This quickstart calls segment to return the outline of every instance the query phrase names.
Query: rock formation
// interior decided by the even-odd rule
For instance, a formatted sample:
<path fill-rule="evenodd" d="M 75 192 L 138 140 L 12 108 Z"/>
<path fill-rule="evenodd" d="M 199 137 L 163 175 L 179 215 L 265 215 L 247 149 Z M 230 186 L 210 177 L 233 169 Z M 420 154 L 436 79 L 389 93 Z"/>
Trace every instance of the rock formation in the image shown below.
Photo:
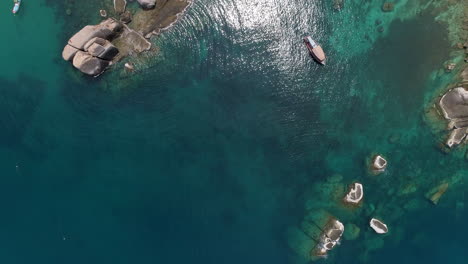
<path fill-rule="evenodd" d="M 375 173 L 379 173 L 384 172 L 387 166 L 387 162 L 381 155 L 377 155 L 373 158 L 372 163 L 372 168 Z"/>
<path fill-rule="evenodd" d="M 388 228 L 387 225 L 382 222 L 382 221 L 375 218 L 372 218 L 370 221 L 370 226 L 376 233 L 380 234 L 384 234 L 388 232 Z"/>
<path fill-rule="evenodd" d="M 107 19 L 97 25 L 90 25 L 86 26 L 69 39 L 68 43 L 64 48 L 62 54 L 63 59 L 67 61 L 72 61 L 73 66 L 82 72 L 88 75 L 96 76 L 102 73 L 108 66 L 112 64 L 112 60 L 119 52 L 117 48 L 108 40 L 113 38 L 122 30 L 122 25 L 113 19 Z"/>
<path fill-rule="evenodd" d="M 300 227 L 290 227 L 287 233 L 288 243 L 292 250 L 294 251 L 306 261 L 313 261 L 327 256 L 328 252 L 338 244 L 344 232 L 344 225 L 338 220 L 327 212 L 321 209 L 317 209 L 309 212 L 304 218 L 299 226 Z"/>
<path fill-rule="evenodd" d="M 355 183 L 353 184 L 352 184 L 349 190 L 344 199 L 344 202 L 350 204 L 356 205 L 360 203 L 362 199 L 364 194 L 363 191 L 363 185 L 360 183 Z"/>
<path fill-rule="evenodd" d="M 151 49 L 151 43 L 146 39 L 166 28 L 176 21 L 180 15 L 190 4 L 191 0 L 139 0 L 137 1 L 143 9 L 133 10 L 126 10 L 127 0 L 113 0 L 113 5 L 117 19 L 110 18 L 97 25 L 90 25 L 86 26 L 69 39 L 68 44 L 63 48 L 62 56 L 64 60 L 71 61 L 73 65 L 83 73 L 94 76 L 100 75 L 108 67 L 126 56 L 137 54 Z M 106 11 L 101 10 L 101 16 Z"/>
<path fill-rule="evenodd" d="M 326 226 L 323 232 L 320 237 L 319 242 L 315 251 L 316 256 L 326 256 L 328 251 L 332 250 L 339 242 L 344 231 L 344 226 L 340 221 L 336 219 L 332 219 Z"/>
<path fill-rule="evenodd" d="M 461 143 L 465 139 L 468 126 L 468 91 L 462 87 L 458 87 L 448 91 L 447 93 L 443 95 L 439 103 L 439 105 L 445 118 L 449 121 L 448 128 L 451 132 L 447 141 L 446 142 L 447 146 L 452 147 Z"/>

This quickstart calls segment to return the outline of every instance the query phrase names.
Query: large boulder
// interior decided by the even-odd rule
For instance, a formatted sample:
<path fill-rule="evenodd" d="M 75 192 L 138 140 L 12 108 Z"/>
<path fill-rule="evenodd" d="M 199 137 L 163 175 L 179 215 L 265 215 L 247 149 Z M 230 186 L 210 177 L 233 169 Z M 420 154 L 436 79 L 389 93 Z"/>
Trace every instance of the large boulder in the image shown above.
<path fill-rule="evenodd" d="M 446 119 L 454 119 L 468 117 L 468 91 L 461 87 L 457 87 L 449 91 L 444 95 L 442 97 L 439 103 L 440 106 Z"/>
<path fill-rule="evenodd" d="M 97 25 L 90 25 L 86 26 L 78 32 L 71 38 L 69 39 L 68 43 L 69 45 L 81 50 L 84 50 L 84 47 L 87 42 L 96 37 L 107 39 L 113 37 L 116 33 L 122 29 L 122 24 L 113 19 L 110 18 Z"/>
<path fill-rule="evenodd" d="M 67 44 L 64 48 L 62 52 L 62 56 L 64 60 L 69 61 L 71 61 L 79 50 L 76 48 Z"/>
<path fill-rule="evenodd" d="M 89 42 L 85 44 L 85 51 L 86 51 L 91 55 L 106 60 L 112 60 L 119 52 L 119 50 L 109 41 L 104 39 L 98 38 L 94 38 L 89 41 Z"/>
<path fill-rule="evenodd" d="M 127 1 L 125 0 L 115 0 L 113 1 L 114 5 L 114 8 L 116 13 L 119 14 L 123 14 L 121 13 L 125 12 Z"/>
<path fill-rule="evenodd" d="M 88 53 L 86 52 L 80 51 L 78 52 L 77 52 L 73 60 L 73 66 L 82 72 L 88 75 L 95 76 L 99 75 L 100 74 L 109 66 L 110 62 L 96 57 L 94 57 Z"/>
<path fill-rule="evenodd" d="M 151 9 L 155 8 L 156 2 L 156 0 L 137 0 L 140 5 L 143 9 Z"/>

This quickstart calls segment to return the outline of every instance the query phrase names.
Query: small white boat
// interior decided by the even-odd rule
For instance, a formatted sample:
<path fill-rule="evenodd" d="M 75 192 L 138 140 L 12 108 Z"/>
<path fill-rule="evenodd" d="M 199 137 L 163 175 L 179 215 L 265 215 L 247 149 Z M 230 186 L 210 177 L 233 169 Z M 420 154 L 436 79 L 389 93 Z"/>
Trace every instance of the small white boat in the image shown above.
<path fill-rule="evenodd" d="M 12 13 L 15 14 L 18 12 L 21 4 L 21 0 L 14 0 L 14 6 L 12 10 Z"/>
<path fill-rule="evenodd" d="M 307 36 L 303 38 L 303 39 L 310 53 L 314 59 L 318 62 L 323 65 L 325 65 L 326 59 L 325 53 L 324 52 L 320 45 L 319 45 L 309 36 Z"/>

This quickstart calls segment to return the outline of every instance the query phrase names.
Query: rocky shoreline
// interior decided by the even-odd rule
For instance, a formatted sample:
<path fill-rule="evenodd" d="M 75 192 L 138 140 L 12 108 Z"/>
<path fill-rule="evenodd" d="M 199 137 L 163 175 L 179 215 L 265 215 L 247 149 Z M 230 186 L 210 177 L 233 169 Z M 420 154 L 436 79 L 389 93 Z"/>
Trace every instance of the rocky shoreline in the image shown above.
<path fill-rule="evenodd" d="M 468 6 L 464 5 L 459 12 L 447 16 L 441 20 L 449 25 L 449 37 L 454 45 L 451 54 L 452 58 L 444 66 L 445 74 L 453 74 L 453 81 L 444 89 L 443 93 L 436 97 L 426 113 L 426 119 L 436 132 L 441 131 L 445 134 L 445 138 L 441 144 L 442 150 L 446 152 L 458 145 L 465 143 L 467 138 L 468 130 L 468 35 Z M 442 120 L 445 125 L 441 127 L 437 124 Z"/>
<path fill-rule="evenodd" d="M 74 67 L 85 74 L 96 77 L 103 73 L 108 68 L 127 56 L 136 55 L 151 49 L 152 45 L 149 39 L 174 24 L 191 4 L 191 0 L 137 0 L 140 7 L 133 11 L 126 6 L 135 1 L 119 0 L 113 0 L 113 12 L 109 12 L 103 9 L 99 10 L 101 17 L 106 18 L 100 23 L 96 25 L 88 25 L 84 27 L 69 39 L 63 50 L 62 55 L 63 59 L 71 62 Z M 127 70 L 133 70 L 133 66 L 129 63 L 125 63 Z M 107 17 L 108 13 L 114 14 L 114 17 Z"/>

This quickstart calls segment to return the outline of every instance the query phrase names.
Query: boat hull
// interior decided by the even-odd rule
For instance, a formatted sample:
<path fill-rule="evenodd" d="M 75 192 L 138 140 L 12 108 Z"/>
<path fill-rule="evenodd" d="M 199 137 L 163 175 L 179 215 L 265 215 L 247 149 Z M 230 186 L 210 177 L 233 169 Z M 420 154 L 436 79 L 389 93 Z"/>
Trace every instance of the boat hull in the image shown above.
<path fill-rule="evenodd" d="M 18 1 L 14 3 L 14 6 L 12 10 L 12 13 L 15 14 L 18 12 L 21 4 L 21 0 L 18 0 Z"/>
<path fill-rule="evenodd" d="M 304 37 L 304 41 L 308 49 L 311 56 L 319 63 L 323 65 L 327 64 L 326 63 L 326 57 L 324 52 L 320 45 L 317 45 L 312 39 L 312 43 L 311 44 L 310 37 Z"/>

